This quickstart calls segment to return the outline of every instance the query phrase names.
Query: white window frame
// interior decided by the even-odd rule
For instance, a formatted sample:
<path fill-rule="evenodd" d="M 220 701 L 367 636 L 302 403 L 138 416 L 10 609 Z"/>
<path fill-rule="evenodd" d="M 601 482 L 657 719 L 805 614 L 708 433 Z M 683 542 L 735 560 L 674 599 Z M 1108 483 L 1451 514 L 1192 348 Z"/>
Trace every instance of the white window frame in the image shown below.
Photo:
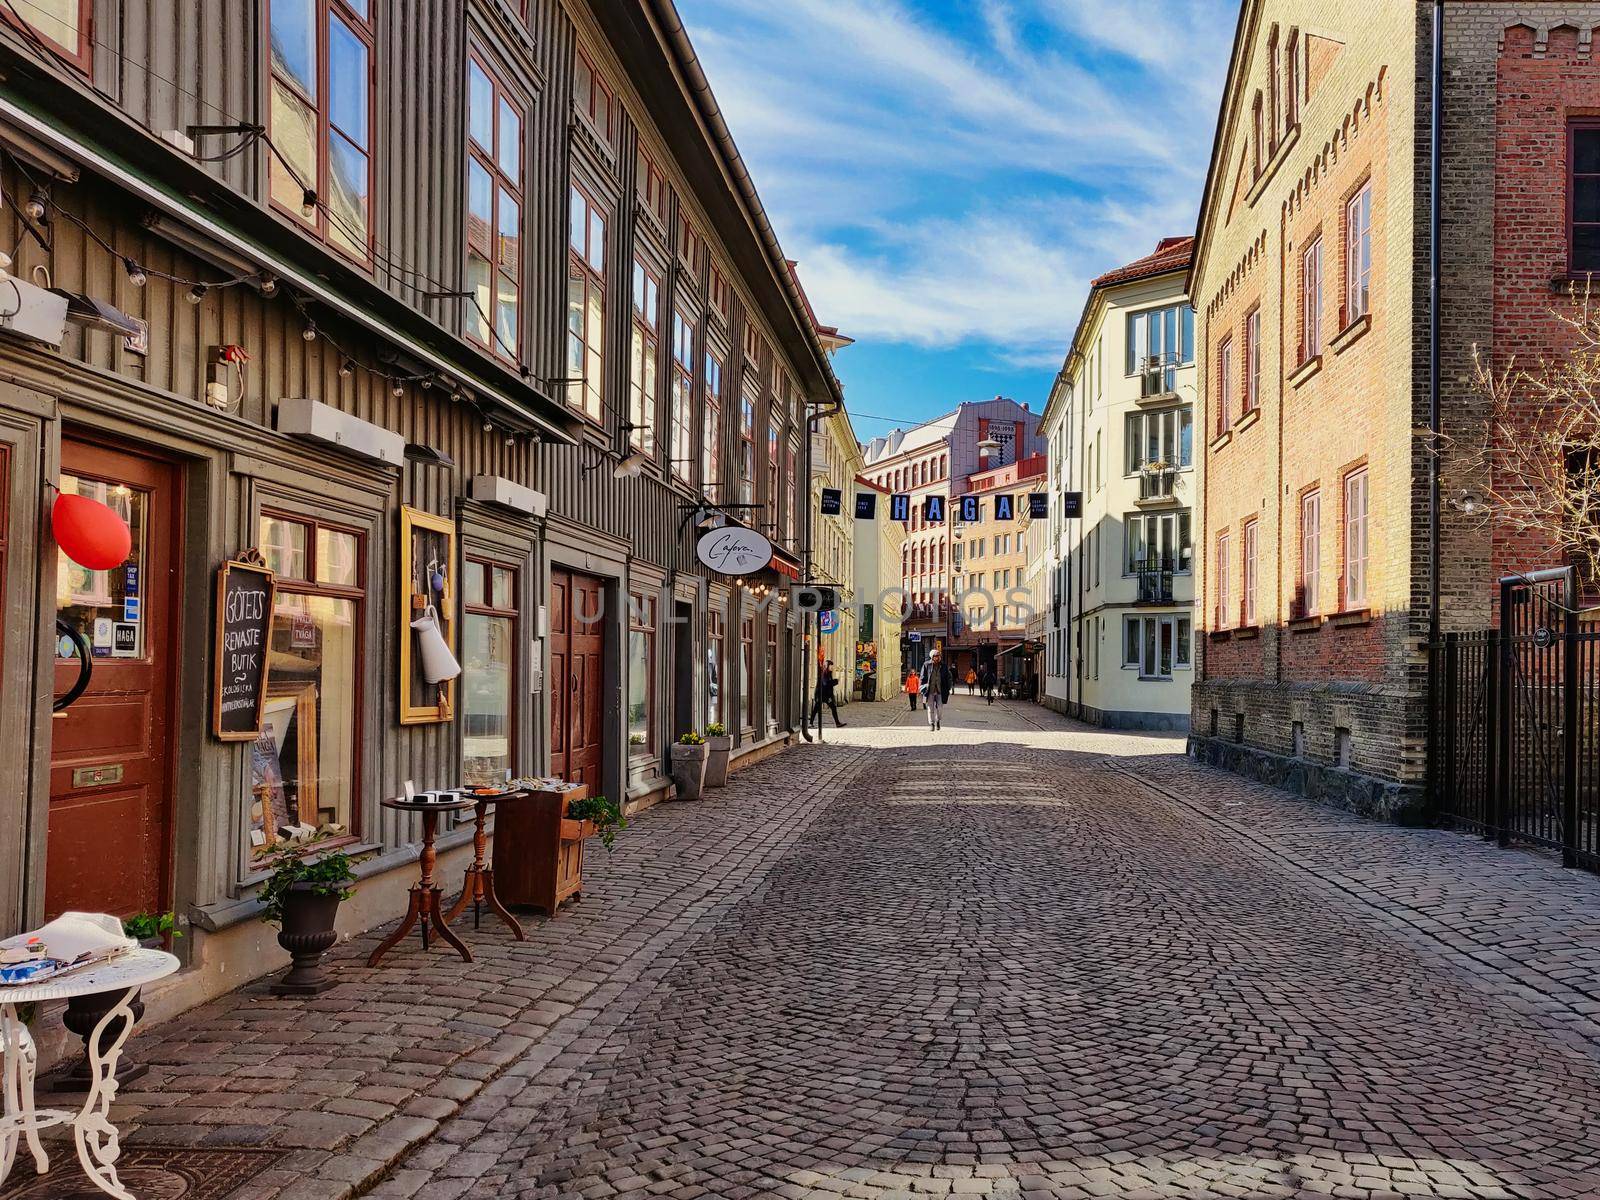
<path fill-rule="evenodd" d="M 1319 610 L 1320 568 L 1320 488 L 1303 494 L 1300 505 L 1300 535 L 1301 543 L 1300 576 L 1301 610 L 1298 615 L 1304 617 L 1316 615 Z"/>
<path fill-rule="evenodd" d="M 1372 186 L 1369 180 L 1346 202 L 1345 215 L 1346 237 L 1346 299 L 1344 323 L 1347 327 L 1371 311 L 1370 281 L 1372 264 L 1371 243 L 1372 215 Z"/>
<path fill-rule="evenodd" d="M 1259 534 L 1259 520 L 1253 519 L 1244 524 L 1242 531 L 1242 553 L 1243 611 L 1242 620 L 1245 627 L 1253 627 L 1258 623 L 1257 600 Z"/>
<path fill-rule="evenodd" d="M 1369 601 L 1369 530 L 1370 508 L 1369 479 L 1367 469 L 1363 467 L 1349 473 L 1344 479 L 1344 559 L 1342 608 L 1347 612 L 1367 608 Z"/>

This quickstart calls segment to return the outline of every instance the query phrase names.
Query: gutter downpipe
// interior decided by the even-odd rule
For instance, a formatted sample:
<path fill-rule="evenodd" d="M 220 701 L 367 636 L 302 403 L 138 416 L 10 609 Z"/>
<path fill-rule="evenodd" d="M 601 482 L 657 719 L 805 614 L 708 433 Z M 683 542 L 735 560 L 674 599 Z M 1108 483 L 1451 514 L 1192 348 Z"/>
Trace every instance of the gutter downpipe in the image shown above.
<path fill-rule="evenodd" d="M 1428 466 L 1429 506 L 1429 611 L 1428 630 L 1429 654 L 1440 635 L 1440 454 L 1441 414 L 1440 378 L 1441 350 L 1442 169 L 1444 92 L 1443 85 L 1444 0 L 1433 0 L 1431 63 L 1430 227 L 1429 364 L 1429 427 Z M 1425 803 L 1433 803 L 1433 748 L 1425 736 Z M 1436 704 L 1438 684 L 1430 661 L 1427 680 L 1428 719 L 1430 726 Z"/>

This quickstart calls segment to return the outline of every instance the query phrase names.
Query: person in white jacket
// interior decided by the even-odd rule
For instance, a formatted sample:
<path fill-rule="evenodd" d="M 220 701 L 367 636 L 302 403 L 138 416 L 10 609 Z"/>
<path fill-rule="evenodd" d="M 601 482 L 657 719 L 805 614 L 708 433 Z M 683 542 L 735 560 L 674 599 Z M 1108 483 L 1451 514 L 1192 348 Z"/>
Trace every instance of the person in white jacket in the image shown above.
<path fill-rule="evenodd" d="M 939 650 L 935 648 L 920 672 L 920 685 L 928 717 L 930 730 L 942 729 L 942 713 L 955 684 L 955 673 L 943 659 Z"/>

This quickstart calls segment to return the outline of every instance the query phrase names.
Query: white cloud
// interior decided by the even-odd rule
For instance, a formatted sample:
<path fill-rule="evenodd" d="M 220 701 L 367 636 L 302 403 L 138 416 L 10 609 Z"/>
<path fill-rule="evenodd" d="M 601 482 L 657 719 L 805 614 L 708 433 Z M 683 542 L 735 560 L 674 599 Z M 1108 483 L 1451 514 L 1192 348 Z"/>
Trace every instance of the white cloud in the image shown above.
<path fill-rule="evenodd" d="M 926 10 L 895 0 L 678 0 L 713 86 L 788 252 L 800 260 L 805 285 L 823 319 L 852 335 L 936 349 L 978 342 L 1002 365 L 1058 363 L 1092 277 L 1152 249 L 1159 237 L 1192 228 L 1236 7 L 1228 0 L 968 0 L 957 6 L 926 0 Z"/>

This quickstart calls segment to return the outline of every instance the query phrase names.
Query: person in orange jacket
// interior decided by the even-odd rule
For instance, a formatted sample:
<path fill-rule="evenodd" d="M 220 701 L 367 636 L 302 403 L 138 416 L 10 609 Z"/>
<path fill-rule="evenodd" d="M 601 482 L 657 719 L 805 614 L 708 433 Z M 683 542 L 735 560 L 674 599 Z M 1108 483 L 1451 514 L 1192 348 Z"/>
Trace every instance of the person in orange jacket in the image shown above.
<path fill-rule="evenodd" d="M 917 700 L 920 689 L 920 675 L 914 668 L 908 671 L 904 686 L 904 690 L 908 696 L 911 711 L 915 712 L 917 708 Z"/>

